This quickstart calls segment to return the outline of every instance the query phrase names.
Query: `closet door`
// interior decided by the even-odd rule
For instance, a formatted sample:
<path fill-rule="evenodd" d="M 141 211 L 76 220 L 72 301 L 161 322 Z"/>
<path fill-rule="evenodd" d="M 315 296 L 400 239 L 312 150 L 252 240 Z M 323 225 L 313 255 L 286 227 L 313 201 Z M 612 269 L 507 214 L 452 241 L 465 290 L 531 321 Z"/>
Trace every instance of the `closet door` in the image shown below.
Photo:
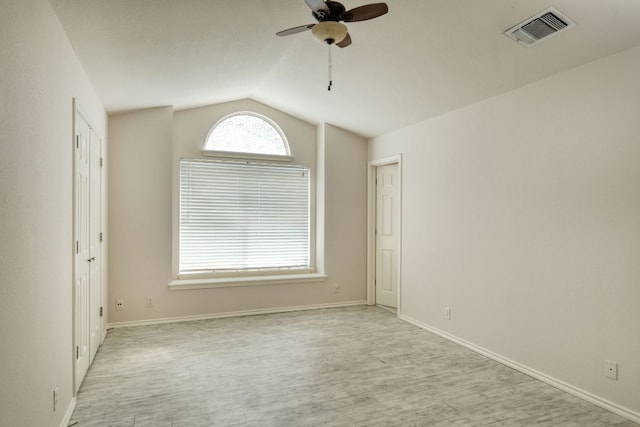
<path fill-rule="evenodd" d="M 102 339 L 102 279 L 101 275 L 102 265 L 102 140 L 80 113 L 76 109 L 75 116 L 74 182 L 74 232 L 75 246 L 74 269 L 74 355 L 75 359 L 74 368 L 75 391 L 77 392 L 97 351 Z"/>
<path fill-rule="evenodd" d="M 101 307 L 102 285 L 101 275 L 102 267 L 102 208 L 101 204 L 102 198 L 102 176 L 101 172 L 102 162 L 102 141 L 94 130 L 90 128 L 89 165 L 89 213 L 90 217 L 89 230 L 89 292 L 90 296 L 89 317 L 90 343 L 89 362 L 92 363 L 102 339 L 101 326 Z"/>
<path fill-rule="evenodd" d="M 90 233 L 91 229 L 90 218 L 90 128 L 81 115 L 76 113 L 75 157 L 74 170 L 74 208 L 75 238 L 74 287 L 74 327 L 75 385 L 76 393 L 88 369 L 90 361 L 90 278 L 91 263 L 90 242 Z"/>

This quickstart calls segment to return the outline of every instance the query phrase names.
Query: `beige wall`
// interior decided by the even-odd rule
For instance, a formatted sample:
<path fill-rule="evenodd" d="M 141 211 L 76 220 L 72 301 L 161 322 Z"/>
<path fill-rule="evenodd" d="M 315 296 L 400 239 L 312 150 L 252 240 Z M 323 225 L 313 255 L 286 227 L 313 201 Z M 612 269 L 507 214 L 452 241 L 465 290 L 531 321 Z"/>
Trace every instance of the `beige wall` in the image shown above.
<path fill-rule="evenodd" d="M 366 267 L 367 215 L 367 147 L 357 135 L 331 125 L 327 124 L 324 127 L 324 152 L 325 172 L 324 181 L 325 189 L 324 226 L 325 230 L 324 255 L 326 270 L 332 285 L 339 284 L 340 298 L 346 300 L 366 300 Z M 359 286 L 352 286 L 355 282 Z"/>
<path fill-rule="evenodd" d="M 109 184 L 109 296 L 107 304 L 110 322 L 118 321 L 122 314 L 132 313 L 146 307 L 146 296 L 154 297 L 156 308 L 145 314 L 152 315 L 163 307 L 164 298 L 153 285 L 164 283 L 171 273 L 171 168 L 173 117 L 173 107 L 162 107 L 123 114 L 111 115 L 109 119 L 109 152 L 108 180 Z M 115 311 L 115 299 L 125 299 L 124 311 Z"/>
<path fill-rule="evenodd" d="M 640 150 L 640 48 L 635 48 L 494 98 L 374 139 L 370 144 L 370 160 L 403 153 L 402 315 L 450 334 L 632 411 L 640 413 Z M 604 359 L 619 362 L 619 381 L 613 381 L 604 377 Z M 444 307 L 452 307 L 452 320 L 444 320 Z"/>
<path fill-rule="evenodd" d="M 106 129 L 106 114 L 48 2 L 44 0 L 2 1 L 0 6 L 0 302 L 0 424 L 8 426 L 59 426 L 72 402 L 73 389 L 72 358 L 72 285 L 73 155 L 72 98 L 76 97 L 99 134 L 104 137 Z M 57 384 L 60 393 L 57 412 L 52 411 L 52 392 Z"/>
<path fill-rule="evenodd" d="M 366 299 L 366 141 L 360 137 L 327 125 L 323 130 L 327 137 L 319 144 L 316 127 L 257 102 L 246 100 L 174 112 L 168 107 L 110 116 L 109 219 L 110 223 L 109 308 L 111 324 L 236 312 L 357 301 Z M 224 116 L 237 111 L 254 111 L 273 119 L 282 129 L 289 140 L 296 163 L 308 165 L 315 169 L 319 156 L 324 156 L 325 174 L 321 174 L 326 191 L 321 197 L 319 220 L 323 221 L 326 250 L 325 273 L 329 276 L 326 282 L 191 290 L 169 290 L 168 284 L 172 279 L 172 207 L 173 171 L 180 157 L 198 156 L 211 127 Z M 115 311 L 115 299 L 125 299 L 125 310 Z M 153 297 L 154 308 L 146 308 L 146 297 Z M 349 202 L 348 209 L 344 208 L 344 202 Z"/>

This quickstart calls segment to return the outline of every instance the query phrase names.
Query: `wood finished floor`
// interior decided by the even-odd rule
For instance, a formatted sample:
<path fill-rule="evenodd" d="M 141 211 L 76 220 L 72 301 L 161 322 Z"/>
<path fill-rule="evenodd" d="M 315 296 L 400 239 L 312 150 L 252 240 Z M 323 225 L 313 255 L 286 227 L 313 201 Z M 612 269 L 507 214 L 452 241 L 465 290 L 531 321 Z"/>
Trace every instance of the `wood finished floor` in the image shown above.
<path fill-rule="evenodd" d="M 611 413 L 398 319 L 393 314 L 379 308 L 362 306 L 116 329 L 110 331 L 79 391 L 76 408 L 71 421 L 78 427 L 100 426 L 129 427 L 155 426 L 170 427 L 247 426 L 596 426 L 639 427 L 635 423 Z"/>

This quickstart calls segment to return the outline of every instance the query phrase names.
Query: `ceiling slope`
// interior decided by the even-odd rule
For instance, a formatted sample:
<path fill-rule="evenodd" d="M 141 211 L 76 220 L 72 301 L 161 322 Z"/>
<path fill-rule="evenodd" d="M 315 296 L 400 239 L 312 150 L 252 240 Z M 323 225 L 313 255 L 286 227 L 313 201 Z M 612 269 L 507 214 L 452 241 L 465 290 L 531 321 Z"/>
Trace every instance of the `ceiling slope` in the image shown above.
<path fill-rule="evenodd" d="M 582 0 L 528 1 L 498 0 L 477 1 L 469 0 L 387 0 L 391 12 L 374 20 L 347 24 L 354 44 L 344 49 L 333 48 L 333 88 L 328 92 L 328 47 L 314 40 L 310 32 L 276 38 L 275 32 L 294 26 L 314 22 L 304 0 L 253 0 L 249 1 L 201 0 L 50 0 L 81 61 L 109 113 L 168 104 L 180 109 L 244 98 L 252 98 L 313 123 L 328 122 L 368 137 L 376 136 L 479 101 L 640 44 L 640 2 L 633 0 L 586 1 Z M 575 28 L 528 49 L 504 36 L 502 32 L 551 5 L 576 22 Z M 344 1 L 348 9 L 367 2 Z"/>

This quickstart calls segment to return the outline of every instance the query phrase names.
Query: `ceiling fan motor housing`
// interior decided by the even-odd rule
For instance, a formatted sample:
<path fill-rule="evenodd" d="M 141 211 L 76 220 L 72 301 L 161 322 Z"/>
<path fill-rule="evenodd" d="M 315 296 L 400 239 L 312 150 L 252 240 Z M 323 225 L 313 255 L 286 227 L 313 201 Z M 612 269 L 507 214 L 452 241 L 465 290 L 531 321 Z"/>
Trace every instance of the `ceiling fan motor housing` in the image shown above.
<path fill-rule="evenodd" d="M 332 21 L 337 22 L 343 20 L 346 9 L 344 5 L 338 2 L 334 1 L 326 1 L 325 3 L 329 10 L 329 14 L 321 10 L 312 12 L 313 17 L 319 22 Z"/>

